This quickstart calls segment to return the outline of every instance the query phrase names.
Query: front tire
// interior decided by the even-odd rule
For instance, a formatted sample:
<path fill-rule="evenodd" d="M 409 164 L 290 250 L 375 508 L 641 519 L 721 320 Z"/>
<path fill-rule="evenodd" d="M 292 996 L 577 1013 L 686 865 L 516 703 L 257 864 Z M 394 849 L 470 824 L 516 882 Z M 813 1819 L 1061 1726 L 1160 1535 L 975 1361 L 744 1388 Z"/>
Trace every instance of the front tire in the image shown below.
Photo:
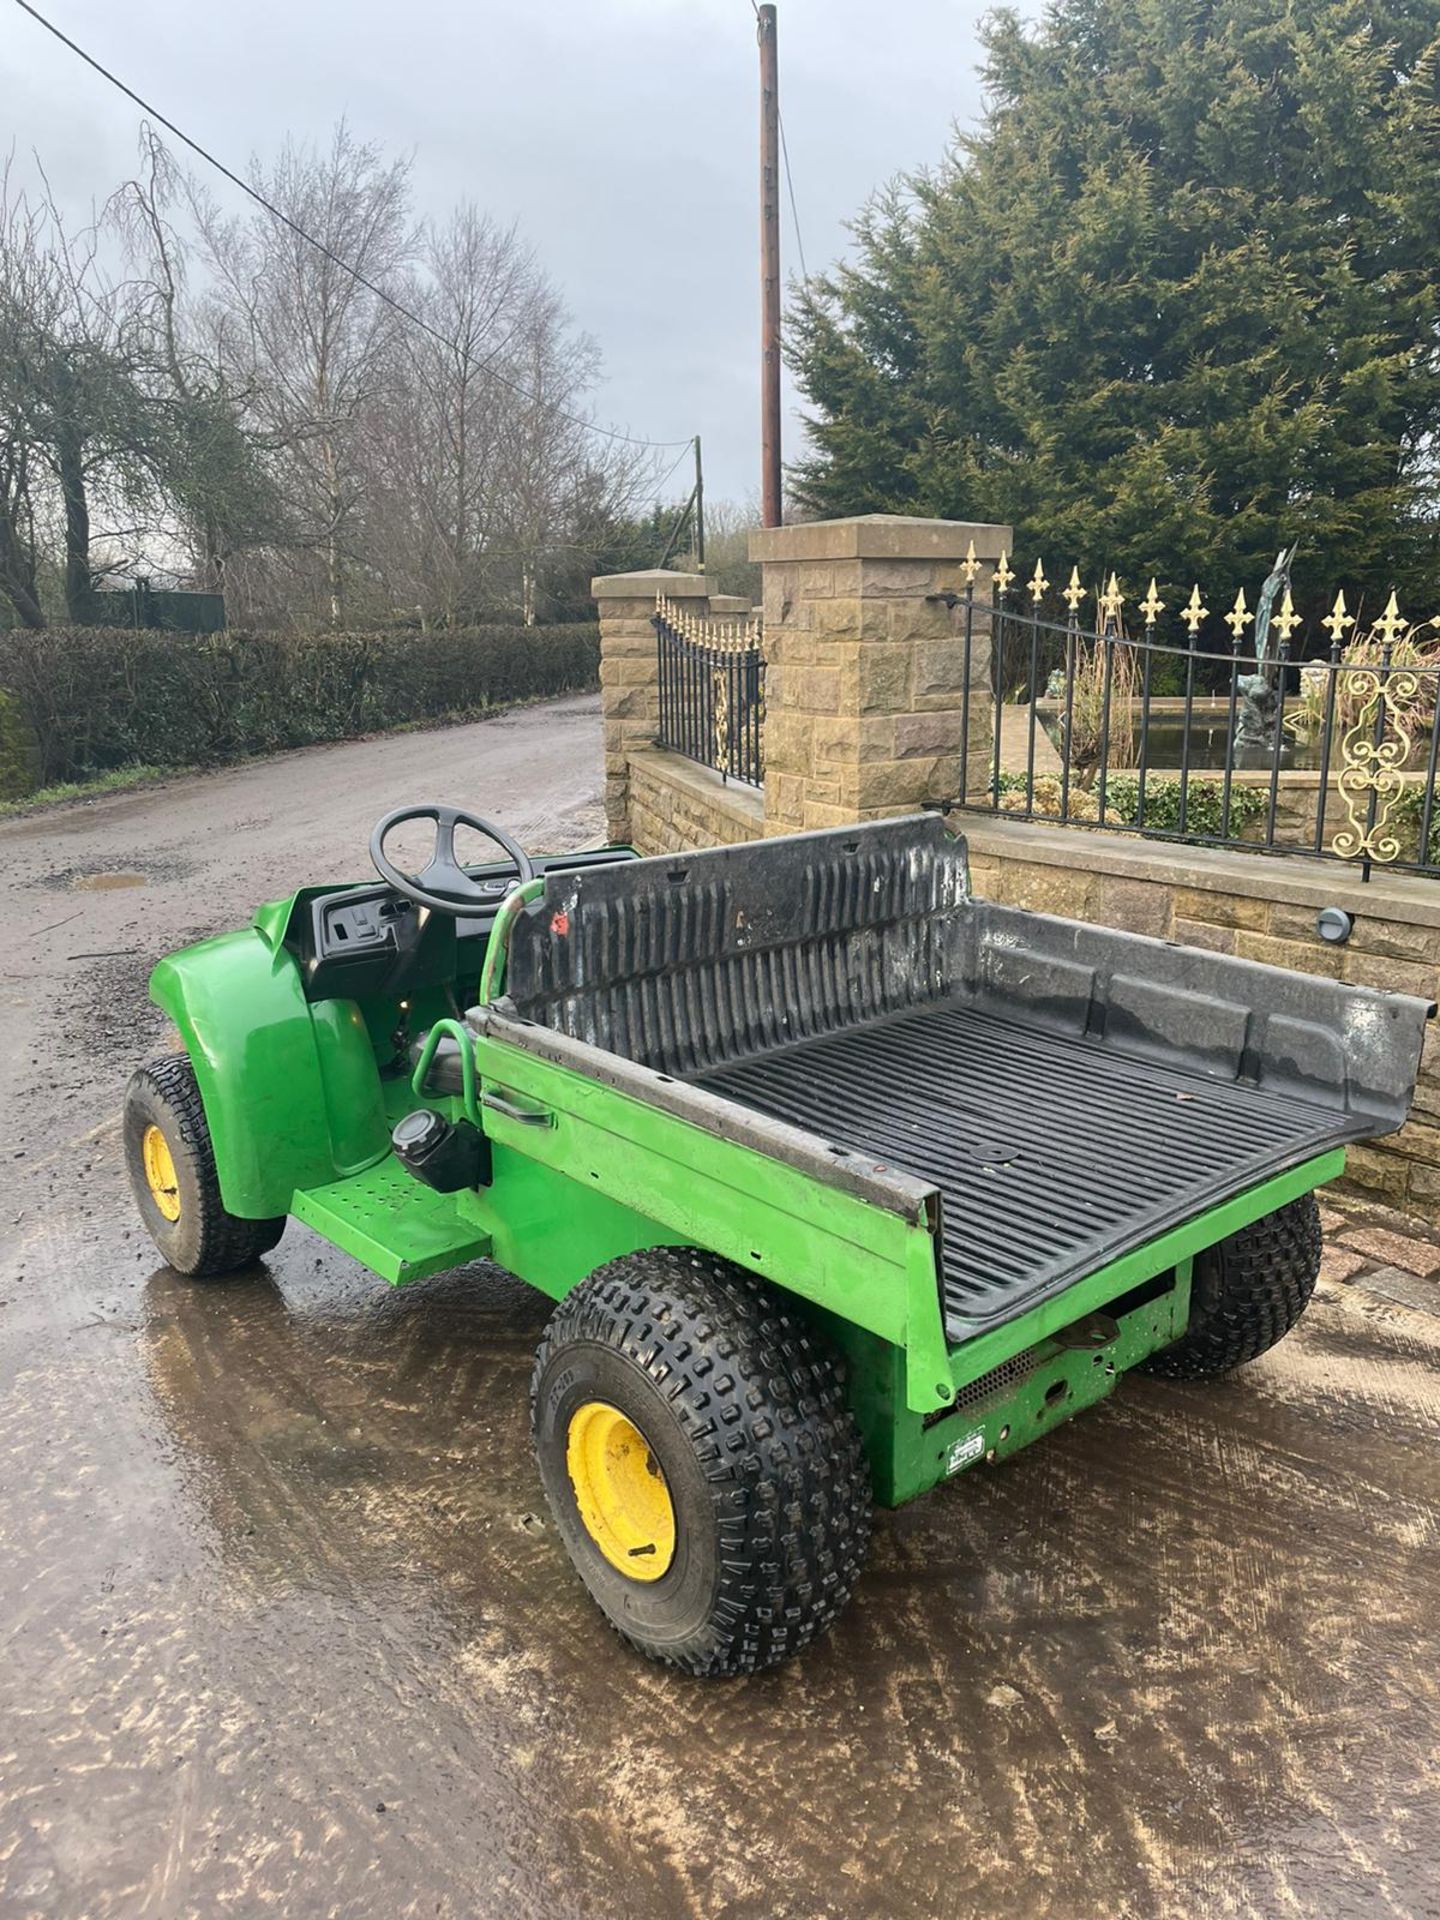
<path fill-rule="evenodd" d="M 1182 1338 L 1141 1363 L 1142 1370 L 1174 1379 L 1193 1380 L 1217 1377 L 1267 1351 L 1296 1325 L 1309 1302 L 1318 1276 L 1322 1250 L 1322 1234 L 1316 1197 L 1309 1193 L 1245 1227 L 1196 1257 L 1193 1270 L 1190 1322 Z"/>
<path fill-rule="evenodd" d="M 123 1143 L 128 1174 L 142 1221 L 168 1266 L 190 1277 L 217 1277 L 247 1266 L 278 1243 L 288 1218 L 242 1219 L 228 1212 L 222 1201 L 211 1138 L 193 1069 L 185 1055 L 168 1055 L 135 1071 L 127 1088 L 123 1121 Z"/>
<path fill-rule="evenodd" d="M 532 1386 L 532 1427 L 539 1466 L 556 1527 L 585 1586 L 619 1632 L 642 1652 L 697 1675 L 729 1675 L 759 1671 L 793 1656 L 833 1622 L 851 1595 L 868 1548 L 872 1507 L 867 1461 L 844 1395 L 840 1363 L 768 1286 L 717 1257 L 693 1249 L 659 1248 L 611 1261 L 570 1293 L 554 1314 L 538 1352 Z"/>

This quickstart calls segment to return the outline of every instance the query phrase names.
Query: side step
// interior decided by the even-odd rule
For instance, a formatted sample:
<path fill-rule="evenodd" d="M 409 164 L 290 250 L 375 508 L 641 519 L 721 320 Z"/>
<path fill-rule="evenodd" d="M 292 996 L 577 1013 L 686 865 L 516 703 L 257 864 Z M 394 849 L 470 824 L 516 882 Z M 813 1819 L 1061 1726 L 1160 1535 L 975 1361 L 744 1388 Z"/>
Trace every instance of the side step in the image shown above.
<path fill-rule="evenodd" d="M 389 1154 L 384 1160 L 350 1177 L 315 1189 L 295 1191 L 290 1213 L 393 1284 L 404 1284 L 488 1255 L 492 1242 L 489 1232 L 460 1216 L 456 1195 L 439 1193 L 416 1180 Z"/>

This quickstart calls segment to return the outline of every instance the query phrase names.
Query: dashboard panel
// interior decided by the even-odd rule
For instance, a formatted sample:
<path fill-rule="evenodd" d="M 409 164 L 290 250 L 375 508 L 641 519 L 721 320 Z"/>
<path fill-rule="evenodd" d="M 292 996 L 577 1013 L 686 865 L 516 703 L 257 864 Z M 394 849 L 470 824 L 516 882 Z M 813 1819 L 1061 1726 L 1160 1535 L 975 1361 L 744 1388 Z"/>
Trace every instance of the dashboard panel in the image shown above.
<path fill-rule="evenodd" d="M 502 861 L 464 869 L 494 905 L 456 917 L 417 906 L 380 881 L 313 894 L 292 923 L 291 940 L 300 960 L 306 996 L 312 1000 L 361 997 L 452 983 L 463 965 L 476 973 L 499 907 L 517 879 L 513 863 Z M 534 857 L 537 878 L 554 871 L 571 871 L 638 858 L 633 849 L 610 847 L 580 853 Z M 474 942 L 473 953 L 463 954 L 461 944 Z"/>

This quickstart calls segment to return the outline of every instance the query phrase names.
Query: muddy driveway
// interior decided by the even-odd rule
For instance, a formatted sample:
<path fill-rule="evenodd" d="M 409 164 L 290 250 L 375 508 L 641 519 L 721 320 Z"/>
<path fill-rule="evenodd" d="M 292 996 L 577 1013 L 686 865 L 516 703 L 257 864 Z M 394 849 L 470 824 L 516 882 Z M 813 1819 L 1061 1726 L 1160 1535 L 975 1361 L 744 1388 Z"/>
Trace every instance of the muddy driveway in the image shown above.
<path fill-rule="evenodd" d="M 1439 1915 L 1440 1321 L 1422 1290 L 1407 1304 L 1332 1277 L 1298 1336 L 1230 1383 L 1202 1389 L 1141 1381 L 1012 1463 L 881 1520 L 871 1569 L 840 1628 L 797 1666 L 721 1686 L 676 1679 L 622 1650 L 584 1598 L 545 1516 L 526 1438 L 525 1385 L 545 1302 L 485 1267 L 391 1293 L 298 1226 L 250 1277 L 197 1287 L 159 1269 L 132 1221 L 114 1120 L 127 1070 L 161 1035 L 143 988 L 150 959 L 309 879 L 361 876 L 372 818 L 401 800 L 447 798 L 495 813 L 535 848 L 583 844 L 599 830 L 597 703 L 579 699 L 473 727 L 345 746 L 0 827 L 6 934 L 0 966 L 0 1056 L 8 1120 L 0 1175 L 0 1914 L 20 1916 L 733 1916 Z"/>

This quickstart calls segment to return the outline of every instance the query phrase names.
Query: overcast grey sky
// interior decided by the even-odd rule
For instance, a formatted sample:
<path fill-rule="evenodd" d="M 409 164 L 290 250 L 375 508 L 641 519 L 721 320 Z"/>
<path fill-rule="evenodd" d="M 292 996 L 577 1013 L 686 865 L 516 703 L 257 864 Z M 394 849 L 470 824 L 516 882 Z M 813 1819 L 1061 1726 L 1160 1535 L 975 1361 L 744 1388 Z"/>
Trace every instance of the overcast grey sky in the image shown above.
<path fill-rule="evenodd" d="M 360 136 L 412 154 L 418 208 L 435 213 L 468 196 L 501 219 L 516 218 L 605 358 L 598 415 L 633 432 L 666 440 L 703 433 L 709 493 L 737 499 L 758 491 L 757 57 L 750 0 L 480 0 L 465 7 L 434 0 L 207 0 L 36 0 L 56 24 L 239 172 L 252 152 L 272 153 L 285 133 L 322 140 L 342 113 Z M 845 248 L 844 222 L 889 175 L 939 159 L 954 121 L 971 122 L 980 108 L 976 35 L 981 0 L 779 0 L 781 96 L 806 255 L 813 273 Z M 0 142 L 40 155 L 62 202 L 81 209 L 104 196 L 133 164 L 139 113 L 11 3 L 0 0 Z M 798 267 L 788 208 L 783 227 L 787 274 Z M 210 175 L 222 203 L 238 201 L 237 189 Z M 799 427 L 787 420 L 787 459 L 800 449 Z"/>

